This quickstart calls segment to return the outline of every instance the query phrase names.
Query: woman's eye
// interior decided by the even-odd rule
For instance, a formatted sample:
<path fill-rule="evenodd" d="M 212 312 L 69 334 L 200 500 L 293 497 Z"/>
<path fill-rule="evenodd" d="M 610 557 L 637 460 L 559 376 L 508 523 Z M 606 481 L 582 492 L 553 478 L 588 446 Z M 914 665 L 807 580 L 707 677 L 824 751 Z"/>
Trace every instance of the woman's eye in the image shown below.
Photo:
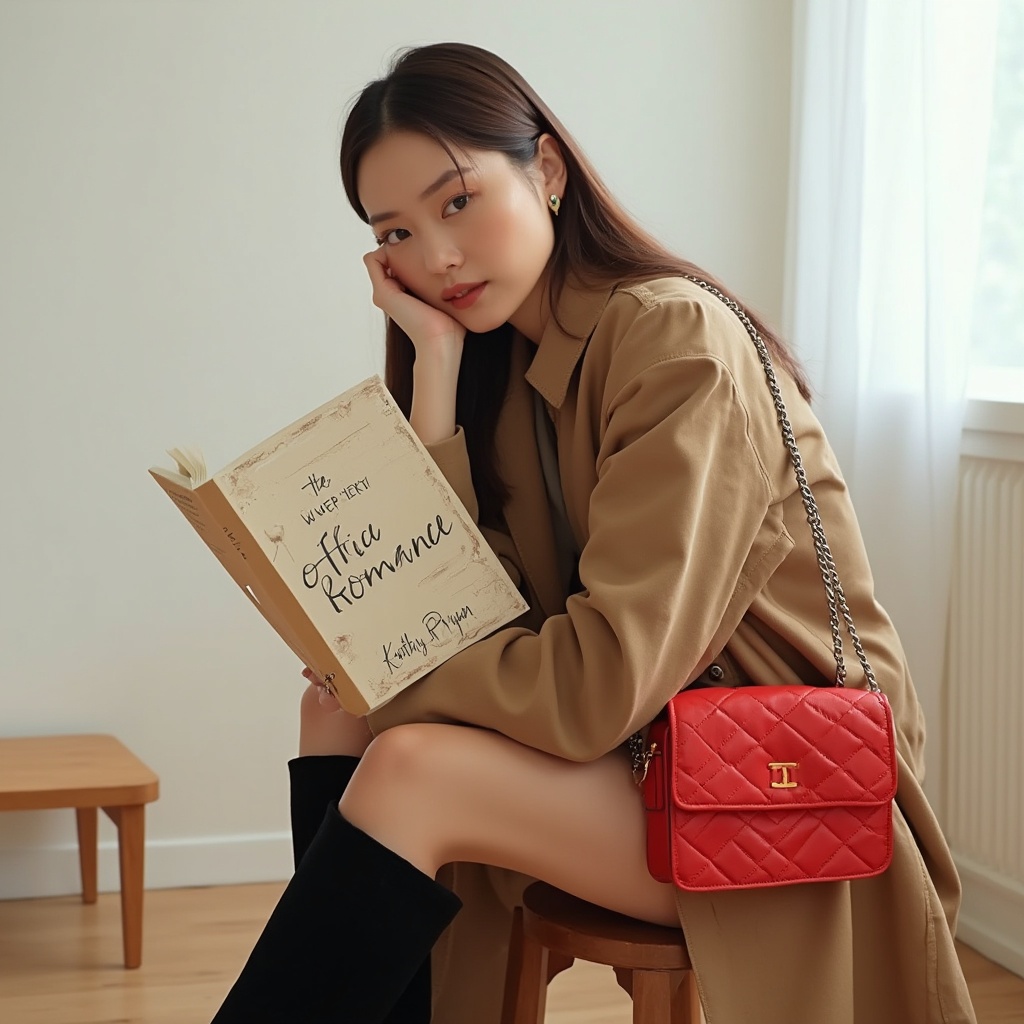
<path fill-rule="evenodd" d="M 470 194 L 460 194 L 449 201 L 444 208 L 443 215 L 446 216 L 462 211 L 466 207 L 470 200 Z"/>
<path fill-rule="evenodd" d="M 375 238 L 378 245 L 394 245 L 406 238 L 411 234 L 407 229 L 397 228 L 389 231 Z"/>

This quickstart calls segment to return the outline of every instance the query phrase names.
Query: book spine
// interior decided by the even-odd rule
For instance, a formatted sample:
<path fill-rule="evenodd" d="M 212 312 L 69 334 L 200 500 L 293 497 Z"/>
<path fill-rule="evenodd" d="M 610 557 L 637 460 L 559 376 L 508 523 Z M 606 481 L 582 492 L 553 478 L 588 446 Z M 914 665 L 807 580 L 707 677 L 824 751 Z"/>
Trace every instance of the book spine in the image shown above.
<path fill-rule="evenodd" d="M 369 711 L 369 703 L 356 686 L 334 653 L 309 618 L 303 607 L 222 491 L 214 478 L 197 487 L 212 520 L 217 524 L 225 540 L 236 552 L 247 568 L 246 581 L 240 584 L 270 624 L 301 660 L 321 678 L 330 682 L 341 705 L 352 714 L 361 715 Z"/>
<path fill-rule="evenodd" d="M 232 546 L 195 490 L 167 477 L 163 473 L 150 470 L 151 475 L 165 492 L 211 551 L 238 584 L 244 589 L 249 570 L 245 558 L 237 548 Z"/>

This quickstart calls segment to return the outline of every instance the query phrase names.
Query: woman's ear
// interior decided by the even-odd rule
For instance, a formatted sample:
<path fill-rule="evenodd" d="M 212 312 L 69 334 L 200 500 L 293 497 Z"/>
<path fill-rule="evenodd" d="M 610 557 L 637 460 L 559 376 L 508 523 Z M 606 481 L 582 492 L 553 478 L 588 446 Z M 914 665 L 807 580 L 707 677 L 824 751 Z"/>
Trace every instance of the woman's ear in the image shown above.
<path fill-rule="evenodd" d="M 552 135 L 545 133 L 538 138 L 535 162 L 535 170 L 539 177 L 539 184 L 543 190 L 543 197 L 546 203 L 549 195 L 557 195 L 560 199 L 565 193 L 567 178 L 567 171 L 559 143 Z"/>

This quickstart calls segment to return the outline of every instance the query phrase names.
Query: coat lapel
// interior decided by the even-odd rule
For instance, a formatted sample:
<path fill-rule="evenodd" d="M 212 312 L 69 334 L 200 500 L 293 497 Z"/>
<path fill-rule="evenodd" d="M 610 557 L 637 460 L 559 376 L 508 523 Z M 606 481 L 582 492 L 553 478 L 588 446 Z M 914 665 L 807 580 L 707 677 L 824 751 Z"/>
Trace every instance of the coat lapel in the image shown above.
<path fill-rule="evenodd" d="M 517 335 L 513 348 L 508 392 L 495 434 L 497 454 L 503 478 L 510 482 L 510 495 L 504 509 L 506 523 L 520 556 L 524 571 L 546 617 L 565 611 L 565 597 L 558 573 L 558 562 L 554 535 L 536 438 L 532 387 L 527 383 L 525 375 L 535 349 L 529 341 Z"/>
<path fill-rule="evenodd" d="M 522 566 L 546 616 L 564 612 L 566 595 L 559 574 L 556 544 L 535 431 L 534 392 L 538 392 L 549 405 L 559 410 L 565 400 L 575 367 L 582 357 L 591 334 L 614 289 L 611 284 L 585 285 L 574 277 L 567 281 L 559 297 L 557 315 L 550 318 L 538 347 L 518 334 L 513 347 L 508 391 L 496 431 L 496 449 L 504 480 L 515 482 L 504 510 L 507 526 L 522 559 Z M 566 492 L 564 496 L 568 508 L 574 496 Z"/>

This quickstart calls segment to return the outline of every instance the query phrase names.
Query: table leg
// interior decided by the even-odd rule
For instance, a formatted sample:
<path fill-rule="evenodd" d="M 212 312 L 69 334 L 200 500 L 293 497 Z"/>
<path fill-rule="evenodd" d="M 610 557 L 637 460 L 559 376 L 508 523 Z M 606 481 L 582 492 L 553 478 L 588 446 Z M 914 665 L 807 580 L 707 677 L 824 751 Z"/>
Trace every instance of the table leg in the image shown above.
<path fill-rule="evenodd" d="M 77 807 L 76 812 L 77 830 L 83 902 L 92 905 L 97 899 L 98 818 L 98 809 L 94 807 Z"/>
<path fill-rule="evenodd" d="M 125 968 L 138 968 L 141 963 L 144 880 L 144 841 L 145 805 L 141 804 L 104 809 L 118 827 L 118 839 L 120 868 L 122 923 Z"/>

